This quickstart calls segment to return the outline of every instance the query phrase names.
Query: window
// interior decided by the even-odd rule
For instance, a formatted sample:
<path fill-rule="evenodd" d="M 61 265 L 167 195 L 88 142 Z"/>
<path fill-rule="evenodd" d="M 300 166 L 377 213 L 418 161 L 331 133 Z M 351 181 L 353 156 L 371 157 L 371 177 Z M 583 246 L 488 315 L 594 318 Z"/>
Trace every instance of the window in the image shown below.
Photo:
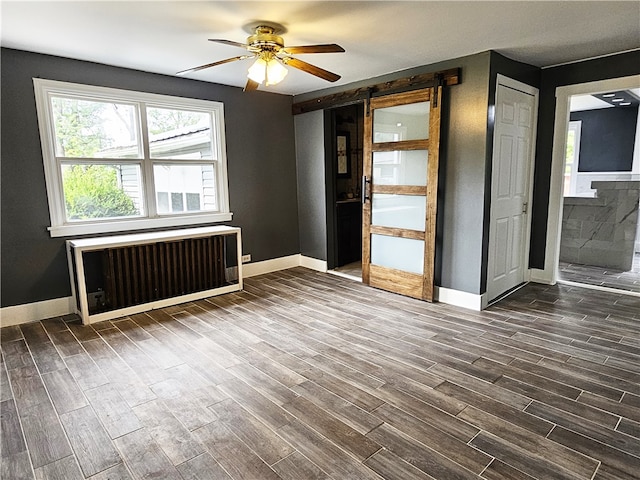
<path fill-rule="evenodd" d="M 34 80 L 51 221 L 50 233 L 55 236 L 122 231 L 158 227 L 188 225 L 230 220 L 224 138 L 223 107 L 221 103 L 37 79 Z"/>
<path fill-rule="evenodd" d="M 568 126 L 567 137 L 565 163 L 564 181 L 563 190 L 563 196 L 567 197 L 576 196 L 576 185 L 579 157 L 580 143 L 581 121 L 570 121 Z"/>

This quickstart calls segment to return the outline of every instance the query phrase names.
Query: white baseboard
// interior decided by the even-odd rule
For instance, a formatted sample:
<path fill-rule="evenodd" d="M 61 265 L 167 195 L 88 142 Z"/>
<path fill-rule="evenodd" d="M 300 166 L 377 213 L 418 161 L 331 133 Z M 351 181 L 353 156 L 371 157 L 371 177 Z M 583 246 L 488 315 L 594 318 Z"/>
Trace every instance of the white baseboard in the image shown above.
<path fill-rule="evenodd" d="M 73 297 L 64 297 L 32 303 L 0 308 L 0 327 L 12 326 L 69 314 L 75 312 Z"/>
<path fill-rule="evenodd" d="M 536 269 L 530 269 L 530 281 L 536 283 L 551 285 L 554 284 L 551 273 L 546 270 Z"/>
<path fill-rule="evenodd" d="M 326 273 L 328 269 L 326 261 L 320 260 L 302 255 L 300 255 L 300 266 L 308 268 L 319 272 Z"/>
<path fill-rule="evenodd" d="M 289 268 L 300 266 L 300 254 L 297 254 L 288 256 L 276 258 L 258 262 L 247 263 L 243 264 L 242 269 L 243 278 L 246 278 L 273 272 Z"/>
<path fill-rule="evenodd" d="M 327 271 L 327 262 L 299 254 L 292 255 L 253 263 L 247 263 L 243 265 L 243 277 L 250 277 L 273 272 L 286 269 L 300 266 L 315 270 L 323 273 Z"/>
<path fill-rule="evenodd" d="M 434 290 L 434 300 L 451 305 L 469 309 L 479 311 L 486 307 L 487 302 L 486 295 L 480 295 L 436 286 Z"/>

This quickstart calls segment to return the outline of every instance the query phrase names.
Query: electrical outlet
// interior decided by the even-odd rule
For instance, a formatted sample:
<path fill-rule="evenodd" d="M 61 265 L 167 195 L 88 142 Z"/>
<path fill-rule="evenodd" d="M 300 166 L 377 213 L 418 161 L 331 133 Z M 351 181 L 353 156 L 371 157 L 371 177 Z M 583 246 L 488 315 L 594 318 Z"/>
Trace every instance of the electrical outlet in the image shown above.
<path fill-rule="evenodd" d="M 94 308 L 103 306 L 105 302 L 105 296 L 104 291 L 99 290 L 101 291 L 87 293 L 87 297 L 88 303 L 89 308 Z"/>
<path fill-rule="evenodd" d="M 244 256 L 243 254 L 241 258 L 242 262 L 242 263 L 246 263 L 251 262 L 251 254 L 245 254 Z"/>

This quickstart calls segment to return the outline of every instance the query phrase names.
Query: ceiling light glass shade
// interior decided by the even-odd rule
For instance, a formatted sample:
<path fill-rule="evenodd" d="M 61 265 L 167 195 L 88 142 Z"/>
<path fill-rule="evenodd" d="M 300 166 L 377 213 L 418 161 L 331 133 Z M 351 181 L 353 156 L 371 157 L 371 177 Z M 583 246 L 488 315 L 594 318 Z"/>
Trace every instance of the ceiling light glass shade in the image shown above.
<path fill-rule="evenodd" d="M 256 82 L 261 84 L 265 81 L 265 85 L 275 85 L 284 79 L 288 73 L 287 69 L 279 62 L 274 58 L 267 60 L 260 56 L 256 61 L 248 70 L 248 78 Z"/>
<path fill-rule="evenodd" d="M 264 59 L 260 57 L 254 63 L 248 70 L 248 78 L 256 82 L 261 84 L 264 82 L 266 74 L 266 69 L 267 63 Z"/>
<path fill-rule="evenodd" d="M 275 58 L 267 63 L 266 74 L 266 85 L 274 85 L 280 82 L 285 78 L 288 73 L 287 69 L 278 61 Z"/>

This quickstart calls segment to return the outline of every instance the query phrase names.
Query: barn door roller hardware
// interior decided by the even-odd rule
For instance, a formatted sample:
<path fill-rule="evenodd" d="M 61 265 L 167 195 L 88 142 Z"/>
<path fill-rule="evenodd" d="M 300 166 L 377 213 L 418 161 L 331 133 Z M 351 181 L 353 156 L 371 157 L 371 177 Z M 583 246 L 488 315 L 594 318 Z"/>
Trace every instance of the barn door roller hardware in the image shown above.
<path fill-rule="evenodd" d="M 301 102 L 295 103 L 292 108 L 294 115 L 313 111 L 365 102 L 372 97 L 386 94 L 437 86 L 436 89 L 445 86 L 450 86 L 460 84 L 460 67 L 447 70 L 415 75 L 369 86 L 323 96 L 313 99 Z"/>

